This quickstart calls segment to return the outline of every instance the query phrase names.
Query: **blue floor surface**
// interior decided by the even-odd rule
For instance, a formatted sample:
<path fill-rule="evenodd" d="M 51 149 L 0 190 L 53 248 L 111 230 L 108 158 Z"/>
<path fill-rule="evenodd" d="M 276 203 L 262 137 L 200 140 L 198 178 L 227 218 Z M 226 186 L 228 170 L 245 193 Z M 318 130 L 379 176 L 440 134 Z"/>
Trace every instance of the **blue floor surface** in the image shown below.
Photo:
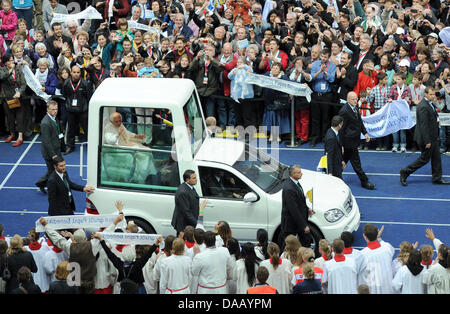
<path fill-rule="evenodd" d="M 450 243 L 450 186 L 431 185 L 431 166 L 427 165 L 408 178 L 408 187 L 402 187 L 399 182 L 399 170 L 417 158 L 419 153 L 403 153 L 377 152 L 373 151 L 360 151 L 362 165 L 371 182 L 376 183 L 376 190 L 370 191 L 362 188 L 358 178 L 349 164 L 344 171 L 343 179 L 348 184 L 356 198 L 362 214 L 361 228 L 355 234 L 355 247 L 360 248 L 366 246 L 362 236 L 362 226 L 367 223 L 373 223 L 379 227 L 384 226 L 383 240 L 390 242 L 397 250 L 402 240 L 432 244 L 425 236 L 425 228 L 430 227 L 443 242 Z M 0 222 L 5 228 L 5 235 L 19 234 L 25 236 L 40 216 L 46 216 L 48 207 L 47 196 L 43 194 L 34 186 L 34 182 L 45 173 L 46 167 L 41 155 L 39 138 L 34 135 L 21 146 L 16 148 L 7 143 L 0 141 Z M 288 148 L 283 144 L 272 150 L 272 156 L 277 156 L 280 161 L 286 164 L 300 164 L 302 168 L 315 170 L 318 162 L 323 153 L 323 145 L 319 144 L 313 149 L 307 144 L 294 148 Z M 65 157 L 70 178 L 75 182 L 84 184 L 80 177 L 80 145 L 76 145 L 76 151 Z M 74 192 L 77 213 L 83 213 L 85 208 L 85 193 Z M 443 174 L 445 179 L 450 180 L 450 157 L 442 155 Z M 86 148 L 83 159 L 86 163 Z"/>

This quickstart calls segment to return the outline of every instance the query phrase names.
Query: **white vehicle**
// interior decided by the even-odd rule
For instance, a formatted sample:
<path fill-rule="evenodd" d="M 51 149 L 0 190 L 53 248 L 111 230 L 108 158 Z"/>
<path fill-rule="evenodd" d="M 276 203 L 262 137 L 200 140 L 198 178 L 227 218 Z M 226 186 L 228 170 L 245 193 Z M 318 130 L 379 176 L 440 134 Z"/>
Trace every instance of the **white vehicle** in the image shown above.
<path fill-rule="evenodd" d="M 201 198 L 208 198 L 204 216 L 204 225 L 207 230 L 213 230 L 215 224 L 221 220 L 228 221 L 233 231 L 233 236 L 240 241 L 255 241 L 257 230 L 262 227 L 268 231 L 270 240 L 278 242 L 281 218 L 281 196 L 282 180 L 287 177 L 287 166 L 241 141 L 210 137 L 205 131 L 206 127 L 195 85 L 191 80 L 180 79 L 120 78 L 108 78 L 96 90 L 89 104 L 89 122 L 87 184 L 97 188 L 87 199 L 87 212 L 91 214 L 111 214 L 116 212 L 115 202 L 120 199 L 124 204 L 124 214 L 128 220 L 132 220 L 147 232 L 165 235 L 176 234 L 171 222 L 174 205 L 174 194 L 181 183 L 184 170 L 191 169 L 197 173 L 198 181 L 196 189 Z M 302 185 L 305 192 L 313 188 L 315 214 L 308 220 L 316 244 L 322 237 L 331 240 L 340 236 L 343 231 L 356 231 L 360 223 L 359 208 L 348 186 L 340 179 L 316 172 L 303 169 Z M 132 108 L 138 116 L 136 126 L 128 123 L 127 129 L 152 137 L 151 145 L 147 147 L 123 146 L 105 143 L 104 129 L 112 112 L 117 111 L 122 112 L 124 124 L 127 120 L 126 115 Z M 217 177 L 226 178 L 227 185 L 217 183 Z M 154 117 L 151 122 L 145 120 L 145 113 Z M 166 120 L 162 123 L 158 116 Z"/>

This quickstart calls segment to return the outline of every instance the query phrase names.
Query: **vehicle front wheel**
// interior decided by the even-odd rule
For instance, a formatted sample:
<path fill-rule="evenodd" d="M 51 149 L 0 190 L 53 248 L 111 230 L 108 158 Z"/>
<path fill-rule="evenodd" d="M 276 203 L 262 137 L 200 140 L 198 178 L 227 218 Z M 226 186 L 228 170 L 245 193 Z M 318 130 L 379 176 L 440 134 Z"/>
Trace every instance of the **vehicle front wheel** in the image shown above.
<path fill-rule="evenodd" d="M 144 230 L 145 233 L 150 234 L 156 234 L 156 232 L 152 226 L 148 223 L 142 219 L 134 217 L 126 217 L 126 220 L 127 222 L 132 221 L 139 227 Z"/>
<path fill-rule="evenodd" d="M 319 241 L 324 238 L 321 232 L 315 225 L 309 224 L 310 232 L 310 233 L 312 237 L 311 249 L 313 249 L 315 253 L 316 258 L 319 257 L 320 257 L 319 248 Z"/>

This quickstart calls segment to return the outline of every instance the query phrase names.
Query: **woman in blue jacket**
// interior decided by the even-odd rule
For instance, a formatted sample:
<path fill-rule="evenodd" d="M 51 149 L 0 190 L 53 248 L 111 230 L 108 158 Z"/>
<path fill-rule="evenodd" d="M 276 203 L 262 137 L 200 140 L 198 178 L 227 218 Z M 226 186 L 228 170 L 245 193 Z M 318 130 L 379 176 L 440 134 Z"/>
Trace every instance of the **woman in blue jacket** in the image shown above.
<path fill-rule="evenodd" d="M 290 132 L 290 127 L 289 110 L 290 106 L 288 96 L 287 94 L 270 88 L 264 88 L 263 93 L 265 108 L 263 118 L 263 124 L 271 134 L 270 133 L 269 142 L 274 141 L 281 142 L 280 135 L 285 134 Z M 270 71 L 265 74 L 267 76 L 284 80 L 289 80 L 282 70 L 282 64 L 279 62 L 274 62 Z"/>
<path fill-rule="evenodd" d="M 49 67 L 50 64 L 47 58 L 40 58 L 37 62 L 37 68 L 35 74 L 35 76 L 42 86 L 41 90 L 49 95 L 55 95 L 56 89 L 59 82 L 56 74 L 53 69 Z M 35 100 L 35 120 L 38 124 L 46 114 L 46 105 L 45 101 L 37 98 Z"/>
<path fill-rule="evenodd" d="M 17 19 L 24 18 L 27 24 L 27 30 L 29 30 L 33 28 L 32 22 L 33 12 L 33 8 L 34 4 L 33 0 L 13 0 L 12 3 L 13 9 L 15 13 L 16 11 L 17 17 Z"/>
<path fill-rule="evenodd" d="M 230 96 L 234 101 L 233 105 L 236 119 L 236 125 L 246 128 L 249 126 L 256 126 L 254 110 L 255 102 L 251 100 L 254 98 L 253 84 L 246 84 L 246 77 L 247 73 L 253 73 L 253 68 L 245 64 L 246 57 L 240 55 L 237 59 L 237 66 L 229 72 L 228 77 L 231 82 Z"/>

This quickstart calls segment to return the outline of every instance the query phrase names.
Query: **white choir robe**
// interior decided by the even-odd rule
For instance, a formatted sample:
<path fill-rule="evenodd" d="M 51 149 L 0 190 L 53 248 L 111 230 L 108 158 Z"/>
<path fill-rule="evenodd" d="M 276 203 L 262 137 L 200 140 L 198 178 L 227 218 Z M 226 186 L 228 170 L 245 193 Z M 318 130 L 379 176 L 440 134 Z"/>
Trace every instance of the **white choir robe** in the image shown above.
<path fill-rule="evenodd" d="M 104 289 L 110 286 L 114 286 L 117 278 L 116 273 L 116 268 L 109 259 L 104 250 L 100 250 L 96 263 L 97 272 L 94 279 L 95 283 L 95 289 Z"/>
<path fill-rule="evenodd" d="M 365 284 L 364 278 L 366 278 L 367 274 L 367 261 L 365 257 L 359 250 L 351 248 L 345 248 L 343 252 L 344 256 L 349 257 L 353 259 L 355 263 L 357 272 L 357 285 Z"/>
<path fill-rule="evenodd" d="M 324 263 L 323 268 L 323 275 L 322 282 L 323 284 L 327 283 L 327 288 L 328 294 L 357 294 L 357 270 L 355 261 L 351 257 L 343 255 L 337 255 L 332 259 Z"/>
<path fill-rule="evenodd" d="M 236 294 L 236 280 L 231 277 L 228 277 L 227 280 L 227 294 Z M 236 257 L 233 253 L 233 255 L 231 255 L 232 266 L 231 271 L 231 273 L 232 275 L 236 266 Z"/>
<path fill-rule="evenodd" d="M 231 276 L 231 272 L 233 266 L 231 257 L 227 248 L 223 247 L 207 247 L 205 251 L 195 255 L 192 265 L 192 277 L 198 277 L 198 283 L 197 294 L 227 294 L 227 278 Z"/>
<path fill-rule="evenodd" d="M 37 271 L 36 273 L 32 273 L 33 280 L 35 284 L 39 286 L 42 292 L 44 292 L 48 291 L 51 278 L 52 277 L 48 276 L 44 269 L 45 254 L 48 251 L 47 248 L 40 245 L 39 249 L 35 249 L 28 247 L 30 246 L 25 246 L 26 249 L 32 254 L 35 261 L 37 267 Z"/>
<path fill-rule="evenodd" d="M 161 264 L 160 291 L 166 291 L 166 294 L 190 294 L 191 268 L 192 261 L 190 257 L 183 255 L 180 256 L 172 254 L 171 256 L 163 260 Z"/>
<path fill-rule="evenodd" d="M 248 289 L 254 286 L 249 286 L 248 282 L 248 278 L 245 265 L 244 259 L 240 258 L 236 263 L 236 266 L 233 273 L 233 277 L 236 281 L 236 294 L 246 294 Z M 258 264 L 255 264 L 254 270 L 255 272 L 255 280 L 254 284 L 256 284 L 256 273 L 258 268 Z"/>
<path fill-rule="evenodd" d="M 450 268 L 444 268 L 441 264 L 437 263 L 429 268 L 423 275 L 423 283 L 427 285 L 427 294 L 450 294 Z"/>
<path fill-rule="evenodd" d="M 68 254 L 61 250 L 62 251 L 56 252 L 56 251 L 53 246 L 51 250 L 46 252 L 45 254 L 43 267 L 45 272 L 50 278 L 50 282 L 56 281 L 55 274 L 56 269 L 60 262 L 67 261 L 69 257 Z"/>
<path fill-rule="evenodd" d="M 410 271 L 406 265 L 403 265 L 397 272 L 392 282 L 392 286 L 395 292 L 399 292 L 402 294 L 425 294 L 425 287 L 423 283 L 423 276 L 426 271 L 425 266 L 422 270 L 418 275 L 414 276 Z"/>
<path fill-rule="evenodd" d="M 373 248 L 372 243 L 376 242 L 378 241 L 368 242 L 368 246 L 360 251 L 366 257 L 367 263 L 367 275 L 365 279 L 365 284 L 367 284 L 370 290 L 371 294 L 393 294 L 392 285 L 392 263 L 394 252 L 394 248 L 388 243 L 383 241 L 379 242 L 381 246 L 377 248 Z"/>
<path fill-rule="evenodd" d="M 147 292 L 147 294 L 157 294 L 158 289 L 156 280 L 154 282 L 153 275 L 153 271 L 157 260 L 157 256 L 159 256 L 155 253 L 153 253 L 151 257 L 147 262 L 143 268 L 144 285 Z"/>
<path fill-rule="evenodd" d="M 155 284 L 155 286 L 159 288 L 159 284 L 161 273 L 161 263 L 162 263 L 164 259 L 168 258 L 167 254 L 163 251 L 158 254 L 157 258 L 152 274 L 152 278 Z M 167 292 L 165 291 L 161 291 L 160 289 L 159 293 L 161 294 L 165 294 Z"/>
<path fill-rule="evenodd" d="M 392 262 L 392 274 L 394 278 L 395 276 L 398 271 L 403 265 L 403 263 L 399 260 L 396 257 Z"/>
<path fill-rule="evenodd" d="M 274 267 L 271 263 L 269 258 L 261 262 L 259 266 L 263 266 L 267 268 L 269 272 L 269 276 L 267 280 L 267 284 L 271 286 L 276 288 L 279 294 L 291 294 L 293 286 L 291 282 L 292 276 L 292 265 L 290 261 L 286 259 L 281 259 L 281 262 L 275 270 Z"/>

